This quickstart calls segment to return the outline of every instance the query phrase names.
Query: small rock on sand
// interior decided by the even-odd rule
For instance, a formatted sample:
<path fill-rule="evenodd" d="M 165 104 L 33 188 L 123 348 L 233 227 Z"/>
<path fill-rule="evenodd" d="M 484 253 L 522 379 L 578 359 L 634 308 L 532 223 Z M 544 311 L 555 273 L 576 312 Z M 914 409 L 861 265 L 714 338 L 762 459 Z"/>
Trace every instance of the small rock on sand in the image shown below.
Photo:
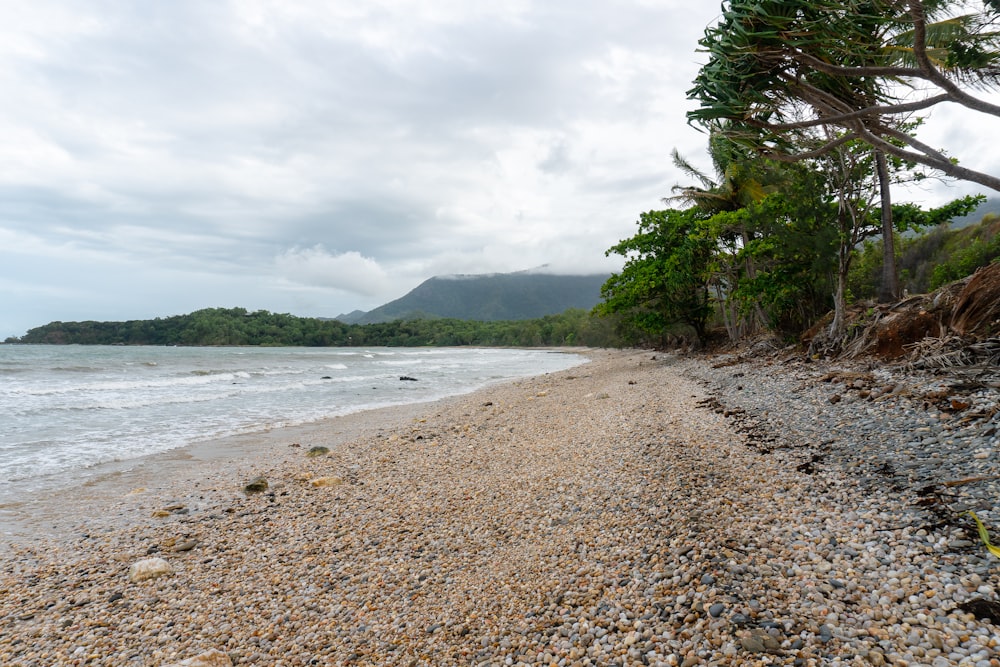
<path fill-rule="evenodd" d="M 232 662 L 229 656 L 225 653 L 216 649 L 212 649 L 204 653 L 164 667 L 232 667 Z"/>
<path fill-rule="evenodd" d="M 135 562 L 130 568 L 129 573 L 129 579 L 134 583 L 167 575 L 172 573 L 172 568 L 168 562 L 161 558 L 150 558 Z"/>
<path fill-rule="evenodd" d="M 333 476 L 317 477 L 310 481 L 311 486 L 315 488 L 339 486 L 339 485 L 343 484 L 343 480 L 339 477 Z"/>
<path fill-rule="evenodd" d="M 260 493 L 266 491 L 268 488 L 268 481 L 263 477 L 257 477 L 252 480 L 244 487 L 244 491 L 249 494 L 252 493 Z"/>

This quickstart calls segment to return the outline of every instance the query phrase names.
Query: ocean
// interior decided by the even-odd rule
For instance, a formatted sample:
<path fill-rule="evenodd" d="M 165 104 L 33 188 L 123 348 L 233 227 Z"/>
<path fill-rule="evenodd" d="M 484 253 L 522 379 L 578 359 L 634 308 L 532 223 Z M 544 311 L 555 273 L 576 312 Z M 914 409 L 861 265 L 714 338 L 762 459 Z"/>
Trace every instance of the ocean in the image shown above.
<path fill-rule="evenodd" d="M 428 401 L 472 391 L 494 382 L 566 369 L 586 361 L 580 355 L 546 350 L 452 348 L 222 348 L 0 345 L 0 507 L 35 493 L 83 482 L 103 465 L 120 464 L 201 441 L 295 425 L 372 408 Z"/>

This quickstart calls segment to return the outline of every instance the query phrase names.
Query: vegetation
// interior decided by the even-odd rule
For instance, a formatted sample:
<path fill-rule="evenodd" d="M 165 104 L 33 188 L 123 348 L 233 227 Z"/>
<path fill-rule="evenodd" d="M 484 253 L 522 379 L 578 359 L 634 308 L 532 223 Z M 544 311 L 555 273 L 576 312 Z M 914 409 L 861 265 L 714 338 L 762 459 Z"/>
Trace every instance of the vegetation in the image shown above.
<path fill-rule="evenodd" d="M 251 346 L 513 346 L 519 347 L 576 345 L 613 348 L 621 343 L 615 331 L 616 321 L 600 320 L 579 309 L 570 309 L 563 313 L 532 320 L 486 322 L 451 319 L 424 319 L 365 325 L 348 325 L 336 320 L 325 320 L 259 311 L 250 312 L 242 308 L 213 308 L 173 317 L 121 322 L 54 322 L 29 330 L 23 337 L 7 339 L 7 343 L 58 344 L 228 346 L 244 345 Z"/>
<path fill-rule="evenodd" d="M 724 127 L 728 135 L 777 159 L 811 159 L 857 139 L 867 144 L 875 151 L 929 167 L 949 176 L 1000 190 L 1000 178 L 963 167 L 905 130 L 913 114 L 949 101 L 979 112 L 1000 116 L 1000 107 L 970 93 L 969 87 L 994 88 L 1000 77 L 1000 33 L 991 28 L 1000 6 L 995 0 L 975 3 L 958 0 L 868 0 L 864 2 L 825 0 L 733 0 L 724 5 L 722 20 L 698 42 L 709 55 L 688 95 L 699 102 L 699 108 L 689 113 L 690 120 L 712 128 Z M 960 13 L 970 4 L 979 11 Z"/>
<path fill-rule="evenodd" d="M 402 297 L 368 312 L 340 315 L 337 319 L 349 324 L 368 324 L 430 317 L 486 321 L 534 319 L 561 312 L 567 308 L 592 309 L 600 299 L 600 288 L 608 275 L 558 275 L 528 272 L 436 277 L 427 280 Z"/>
<path fill-rule="evenodd" d="M 950 229 L 947 223 L 939 223 L 922 235 L 897 239 L 897 258 L 903 287 L 908 294 L 926 293 L 952 281 L 968 276 L 978 268 L 1000 259 L 1000 215 L 988 212 L 979 223 L 959 229 Z M 881 240 L 867 242 L 860 251 L 849 280 L 849 288 L 853 297 L 861 299 L 872 298 L 878 283 L 881 257 Z"/>
<path fill-rule="evenodd" d="M 847 302 L 858 297 L 892 301 L 905 289 L 925 289 L 965 275 L 1000 255 L 996 232 L 951 236 L 941 224 L 974 211 L 984 198 L 966 197 L 931 210 L 892 202 L 893 185 L 929 176 L 922 169 L 1000 190 L 1000 177 L 969 169 L 916 137 L 922 121 L 912 115 L 946 101 L 1000 117 L 1000 107 L 970 94 L 969 88 L 991 89 L 1000 84 L 1000 33 L 992 28 L 1000 13 L 1000 1 L 929 0 L 842 2 L 831 0 L 731 0 L 723 3 L 722 18 L 698 43 L 709 56 L 688 94 L 699 106 L 688 114 L 689 121 L 707 129 L 714 176 L 703 175 L 674 152 L 674 163 L 699 184 L 676 187 L 669 201 L 687 207 L 641 214 L 638 234 L 608 250 L 626 257 L 625 268 L 606 283 L 598 313 L 613 313 L 650 336 L 682 324 L 703 337 L 713 316 L 734 342 L 766 330 L 791 337 L 803 331 L 831 309 L 835 312 L 825 341 L 835 347 L 845 338 Z M 930 227 L 924 243 L 905 235 Z"/>
<path fill-rule="evenodd" d="M 705 339 L 712 324 L 721 324 L 733 342 L 767 330 L 792 338 L 809 327 L 831 309 L 856 297 L 873 298 L 878 292 L 883 257 L 881 242 L 858 244 L 882 228 L 877 196 L 861 205 L 843 200 L 853 170 L 815 169 L 817 163 L 771 164 L 766 167 L 781 186 L 729 206 L 719 206 L 723 193 L 705 197 L 689 208 L 641 213 L 638 233 L 607 251 L 626 257 L 625 267 L 606 282 L 595 314 L 619 316 L 619 330 L 626 340 L 662 345 L 677 337 Z M 925 260 L 940 263 L 934 268 L 911 262 L 916 241 L 900 241 L 898 255 L 910 290 L 910 276 L 921 274 L 937 280 L 972 271 L 1000 254 L 1000 241 L 993 226 L 962 229 L 954 243 L 946 245 L 947 255 L 931 254 Z M 969 196 L 929 210 L 910 204 L 893 206 L 894 229 L 901 231 L 918 230 L 973 211 L 983 198 Z M 732 191 L 732 181 L 720 181 L 715 190 Z M 937 228 L 925 237 L 932 241 L 944 233 Z"/>
<path fill-rule="evenodd" d="M 707 275 L 711 249 L 711 240 L 697 232 L 699 220 L 707 217 L 694 208 L 683 211 L 651 211 L 640 216 L 639 233 L 611 248 L 607 254 L 615 253 L 628 258 L 623 271 L 612 276 L 602 288 L 603 302 L 594 310 L 598 315 L 625 314 L 625 323 L 636 331 L 655 337 L 668 332 L 670 325 L 677 323 L 691 327 L 698 338 L 704 338 L 711 310 L 708 296 Z"/>

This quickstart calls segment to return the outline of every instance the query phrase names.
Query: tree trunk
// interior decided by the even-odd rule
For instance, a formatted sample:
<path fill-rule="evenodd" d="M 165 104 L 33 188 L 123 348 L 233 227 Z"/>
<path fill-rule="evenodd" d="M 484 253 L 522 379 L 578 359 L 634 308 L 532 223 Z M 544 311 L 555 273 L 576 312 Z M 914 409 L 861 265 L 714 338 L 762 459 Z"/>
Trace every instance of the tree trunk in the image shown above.
<path fill-rule="evenodd" d="M 876 148 L 875 155 L 881 200 L 881 219 L 883 247 L 882 277 L 877 299 L 881 303 L 889 303 L 897 301 L 900 295 L 899 281 L 895 255 L 894 240 L 894 230 L 891 203 L 890 177 L 886 158 L 884 153 Z"/>
<path fill-rule="evenodd" d="M 839 342 L 845 333 L 846 327 L 846 286 L 850 265 L 850 255 L 853 250 L 842 241 L 838 254 L 838 264 L 837 279 L 834 296 L 834 317 L 829 330 L 829 337 L 832 342 Z"/>
<path fill-rule="evenodd" d="M 756 334 L 759 329 L 769 330 L 771 325 L 769 318 L 760 305 L 759 301 L 755 300 L 753 306 L 756 315 L 756 319 L 752 324 L 752 333 Z M 756 268 L 751 256 L 747 253 L 744 264 L 747 277 L 751 280 L 757 279 Z M 740 231 L 743 242 L 743 248 L 746 249 L 750 244 L 752 239 L 745 226 L 741 225 Z"/>

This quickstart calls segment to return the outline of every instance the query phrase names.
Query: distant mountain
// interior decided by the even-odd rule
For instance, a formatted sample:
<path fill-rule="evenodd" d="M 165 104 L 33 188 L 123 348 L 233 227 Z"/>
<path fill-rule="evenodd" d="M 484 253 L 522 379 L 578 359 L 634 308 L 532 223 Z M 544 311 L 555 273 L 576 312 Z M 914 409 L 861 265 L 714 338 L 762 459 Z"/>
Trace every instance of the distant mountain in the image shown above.
<path fill-rule="evenodd" d="M 960 229 L 980 222 L 987 214 L 1000 215 L 1000 198 L 990 197 L 974 211 L 966 216 L 954 218 L 950 223 L 949 227 L 952 229 Z"/>
<path fill-rule="evenodd" d="M 564 312 L 569 308 L 590 309 L 600 301 L 600 288 L 610 275 L 557 275 L 524 271 L 515 273 L 441 276 L 431 277 L 404 296 L 365 313 L 358 311 L 340 315 L 335 318 L 347 324 L 369 324 L 405 319 L 443 318 L 484 321 L 533 319 Z"/>

